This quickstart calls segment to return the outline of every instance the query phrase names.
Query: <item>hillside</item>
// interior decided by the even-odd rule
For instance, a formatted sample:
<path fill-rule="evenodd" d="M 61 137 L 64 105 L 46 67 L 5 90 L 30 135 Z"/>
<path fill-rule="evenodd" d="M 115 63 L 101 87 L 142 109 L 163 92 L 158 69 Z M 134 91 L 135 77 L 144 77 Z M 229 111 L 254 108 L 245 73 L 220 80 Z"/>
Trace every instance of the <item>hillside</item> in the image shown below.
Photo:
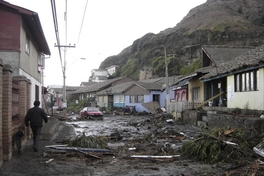
<path fill-rule="evenodd" d="M 188 14 L 173 28 L 169 28 L 157 34 L 149 33 L 134 41 L 132 45 L 125 48 L 122 52 L 117 55 L 108 57 L 101 63 L 100 68 L 105 68 L 115 64 L 120 66 L 119 72 L 114 76 L 129 76 L 135 79 L 138 79 L 140 70 L 152 67 L 154 75 L 161 77 L 165 76 L 164 46 L 166 46 L 167 60 L 168 60 L 169 76 L 173 75 L 186 74 L 200 67 L 200 59 L 199 49 L 201 45 L 224 45 L 247 46 L 258 46 L 264 44 L 264 5 L 263 0 L 207 0 L 207 2 L 190 10 Z"/>

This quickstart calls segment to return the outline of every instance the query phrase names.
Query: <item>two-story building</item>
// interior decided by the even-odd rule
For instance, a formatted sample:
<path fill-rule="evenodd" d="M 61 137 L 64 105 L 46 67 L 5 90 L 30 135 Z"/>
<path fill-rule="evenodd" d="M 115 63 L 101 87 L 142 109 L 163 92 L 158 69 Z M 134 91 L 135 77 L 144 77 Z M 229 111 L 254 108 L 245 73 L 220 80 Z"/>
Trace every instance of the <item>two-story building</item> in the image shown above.
<path fill-rule="evenodd" d="M 13 76 L 25 76 L 31 83 L 31 88 L 30 105 L 33 106 L 34 100 L 40 100 L 42 103 L 42 96 L 43 70 L 45 67 L 45 59 L 46 55 L 51 55 L 51 53 L 44 34 L 42 28 L 38 14 L 36 12 L 17 6 L 11 4 L 5 1 L 0 1 L 0 30 L 1 28 L 0 37 L 0 57 L 3 61 L 3 63 L 11 65 L 13 73 Z"/>

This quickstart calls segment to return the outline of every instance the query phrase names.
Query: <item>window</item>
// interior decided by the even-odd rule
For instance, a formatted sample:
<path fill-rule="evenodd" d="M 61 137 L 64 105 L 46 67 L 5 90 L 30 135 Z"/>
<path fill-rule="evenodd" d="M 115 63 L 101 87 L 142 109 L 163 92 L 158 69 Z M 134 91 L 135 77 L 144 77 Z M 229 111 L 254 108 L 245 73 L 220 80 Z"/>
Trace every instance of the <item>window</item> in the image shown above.
<path fill-rule="evenodd" d="M 245 72 L 243 73 L 237 74 L 234 76 L 235 82 L 235 91 L 238 92 L 251 91 L 255 91 L 259 90 L 259 72 L 258 70 L 254 70 L 252 71 Z"/>
<path fill-rule="evenodd" d="M 142 95 L 134 95 L 130 96 L 130 103 L 144 103 L 144 96 Z"/>
<path fill-rule="evenodd" d="M 26 34 L 26 40 L 25 47 L 25 51 L 29 56 L 30 52 L 30 39 L 28 34 Z"/>
<path fill-rule="evenodd" d="M 144 96 L 143 95 L 139 95 L 138 97 L 137 95 L 138 101 L 138 103 L 144 103 Z"/>
<path fill-rule="evenodd" d="M 153 101 L 159 102 L 160 96 L 159 94 L 153 94 Z"/>
<path fill-rule="evenodd" d="M 125 96 L 121 95 L 117 98 L 120 98 L 118 99 L 119 101 L 117 102 L 125 102 L 123 100 L 124 98 L 123 97 Z"/>
<path fill-rule="evenodd" d="M 195 100 L 199 100 L 200 94 L 200 87 L 196 87 L 198 88 L 193 88 L 193 99 Z"/>

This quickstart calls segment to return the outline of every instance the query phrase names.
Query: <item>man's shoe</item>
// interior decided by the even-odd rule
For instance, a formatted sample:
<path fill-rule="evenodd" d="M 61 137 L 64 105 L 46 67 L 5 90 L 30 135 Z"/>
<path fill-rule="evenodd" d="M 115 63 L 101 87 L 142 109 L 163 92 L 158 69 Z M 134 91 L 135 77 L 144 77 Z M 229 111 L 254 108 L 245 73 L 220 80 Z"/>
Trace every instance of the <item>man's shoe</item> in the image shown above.
<path fill-rule="evenodd" d="M 37 147 L 34 146 L 33 148 L 35 152 L 39 152 L 38 151 Z"/>

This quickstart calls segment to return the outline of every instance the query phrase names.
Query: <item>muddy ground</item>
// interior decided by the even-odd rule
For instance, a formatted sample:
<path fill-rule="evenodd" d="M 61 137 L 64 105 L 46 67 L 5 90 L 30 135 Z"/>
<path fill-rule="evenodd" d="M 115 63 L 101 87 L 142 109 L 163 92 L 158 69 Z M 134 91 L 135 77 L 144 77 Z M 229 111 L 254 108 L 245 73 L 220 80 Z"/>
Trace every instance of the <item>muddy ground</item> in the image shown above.
<path fill-rule="evenodd" d="M 78 120 L 78 115 L 70 115 L 66 121 L 63 121 L 58 130 L 50 140 L 41 140 L 40 144 L 41 146 L 39 152 L 34 152 L 32 148 L 32 140 L 29 140 L 23 149 L 22 155 L 18 155 L 14 150 L 12 161 L 4 162 L 0 175 L 7 176 L 53 175 L 67 176 L 65 175 L 84 176 L 128 176 L 132 175 L 137 176 L 162 176 L 166 175 L 175 176 L 208 176 L 214 175 L 218 176 L 227 175 L 260 175 L 264 172 L 261 171 L 262 166 L 257 164 L 253 161 L 245 165 L 236 167 L 231 163 L 208 164 L 197 162 L 180 155 L 179 149 L 183 143 L 195 139 L 200 135 L 201 131 L 199 127 L 191 125 L 185 125 L 170 119 L 167 119 L 160 115 L 133 116 L 129 115 L 122 116 L 118 115 L 106 115 L 104 120 Z M 89 154 L 78 151 L 60 150 L 46 147 L 50 145 L 60 145 L 64 139 L 75 139 L 80 135 L 106 136 L 110 152 L 104 153 L 91 153 Z M 154 156 L 165 156 L 169 158 L 150 158 Z M 114 139 L 119 133 L 122 139 Z M 151 157 L 142 158 L 142 155 Z"/>

